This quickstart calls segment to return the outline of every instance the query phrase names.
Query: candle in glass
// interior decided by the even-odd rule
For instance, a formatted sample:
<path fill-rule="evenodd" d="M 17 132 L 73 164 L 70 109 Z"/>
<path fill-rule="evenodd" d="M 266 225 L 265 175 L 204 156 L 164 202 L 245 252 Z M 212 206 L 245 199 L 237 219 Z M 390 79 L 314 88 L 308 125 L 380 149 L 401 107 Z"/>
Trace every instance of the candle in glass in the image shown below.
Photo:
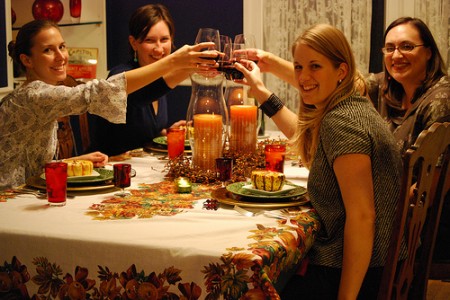
<path fill-rule="evenodd" d="M 232 151 L 253 152 L 256 150 L 257 136 L 257 107 L 253 105 L 231 105 L 230 108 L 230 148 Z"/>
<path fill-rule="evenodd" d="M 222 155 L 222 144 L 223 146 L 222 136 L 223 130 L 222 115 L 210 114 L 198 114 L 194 116 L 194 148 L 192 161 L 194 165 L 199 167 L 204 170 L 215 170 L 215 159 Z"/>

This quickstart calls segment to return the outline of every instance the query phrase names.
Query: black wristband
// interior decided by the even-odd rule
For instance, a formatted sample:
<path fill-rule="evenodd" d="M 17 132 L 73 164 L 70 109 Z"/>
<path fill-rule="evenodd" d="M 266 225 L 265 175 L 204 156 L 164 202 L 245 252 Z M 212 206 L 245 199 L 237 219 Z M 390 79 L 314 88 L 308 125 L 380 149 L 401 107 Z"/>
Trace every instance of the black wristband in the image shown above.
<path fill-rule="evenodd" d="M 280 99 L 273 93 L 270 96 L 264 103 L 259 106 L 260 109 L 270 118 L 283 108 L 284 105 Z"/>

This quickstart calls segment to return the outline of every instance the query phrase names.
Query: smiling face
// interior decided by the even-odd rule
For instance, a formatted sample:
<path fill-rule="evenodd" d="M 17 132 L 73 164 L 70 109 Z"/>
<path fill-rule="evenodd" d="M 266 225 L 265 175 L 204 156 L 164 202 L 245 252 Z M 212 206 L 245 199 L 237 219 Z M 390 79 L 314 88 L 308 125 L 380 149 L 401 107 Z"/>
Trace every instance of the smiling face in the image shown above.
<path fill-rule="evenodd" d="M 318 107 L 325 105 L 325 102 L 337 86 L 339 81 L 345 77 L 345 71 L 342 65 L 336 68 L 328 58 L 314 50 L 310 47 L 300 43 L 295 49 L 294 54 L 294 64 L 295 74 L 304 103 Z"/>
<path fill-rule="evenodd" d="M 383 55 L 386 69 L 394 79 L 404 86 L 406 85 L 419 86 L 425 78 L 428 60 L 431 58 L 431 50 L 423 45 L 419 47 L 416 47 L 410 52 L 405 51 L 401 52 L 397 49 L 392 53 Z M 420 45 L 424 44 L 416 27 L 408 23 L 404 23 L 392 28 L 386 35 L 385 41 L 385 45 L 389 45 L 398 46 L 403 43 L 407 43 L 415 45 Z"/>
<path fill-rule="evenodd" d="M 140 66 L 148 65 L 170 54 L 171 52 L 172 40 L 169 28 L 165 22 L 161 20 L 151 27 L 146 37 L 141 41 L 137 40 L 132 36 L 129 37 L 129 40 L 132 47 L 137 54 L 137 58 Z"/>
<path fill-rule="evenodd" d="M 66 79 L 66 71 L 68 60 L 68 52 L 65 43 L 59 30 L 54 27 L 48 27 L 41 30 L 34 38 L 30 57 L 24 54 L 20 54 L 20 58 L 27 71 L 27 80 L 41 80 L 47 83 L 56 85 L 57 83 Z"/>

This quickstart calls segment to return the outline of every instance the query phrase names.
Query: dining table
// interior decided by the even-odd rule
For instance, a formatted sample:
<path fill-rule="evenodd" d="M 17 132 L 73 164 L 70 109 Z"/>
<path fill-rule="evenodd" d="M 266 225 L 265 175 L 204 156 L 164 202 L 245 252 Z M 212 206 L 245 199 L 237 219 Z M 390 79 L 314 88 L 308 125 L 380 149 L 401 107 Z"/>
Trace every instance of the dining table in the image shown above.
<path fill-rule="evenodd" d="M 98 183 L 68 182 L 68 198 L 65 206 L 49 206 L 46 198 L 35 194 L 19 193 L 8 190 L 0 192 L 0 298 L 17 296 L 17 299 L 169 299 L 279 299 L 279 293 L 287 282 L 307 261 L 305 257 L 320 227 L 319 217 L 309 203 L 307 192 L 308 169 L 298 165 L 296 160 L 286 160 L 284 171 L 288 183 L 305 190 L 297 197 L 288 198 L 262 194 L 250 199 L 238 194 L 228 186 L 243 183 L 233 183 L 225 187 L 220 183 L 193 183 L 191 192 L 179 193 L 174 180 L 167 177 L 168 154 L 160 151 L 143 151 L 138 155 L 123 156 L 119 161 L 111 161 L 103 170 L 108 178 Z M 124 190 L 129 194 L 124 197 L 115 195 L 119 191 L 111 182 L 109 177 L 114 163 L 130 163 L 136 174 L 131 180 L 131 186 Z M 45 189 L 45 180 L 39 174 L 28 180 L 25 187 L 37 190 Z"/>

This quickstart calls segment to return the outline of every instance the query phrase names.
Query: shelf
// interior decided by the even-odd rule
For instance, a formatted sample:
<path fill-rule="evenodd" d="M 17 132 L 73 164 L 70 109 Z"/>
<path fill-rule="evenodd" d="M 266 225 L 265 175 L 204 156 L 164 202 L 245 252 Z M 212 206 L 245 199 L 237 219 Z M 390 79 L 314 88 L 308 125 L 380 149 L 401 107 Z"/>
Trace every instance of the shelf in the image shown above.
<path fill-rule="evenodd" d="M 90 21 L 92 22 L 88 22 L 72 23 L 64 23 L 56 24 L 60 27 L 80 26 L 83 25 L 98 25 L 102 24 L 102 21 Z M 19 30 L 22 28 L 20 27 L 14 27 L 13 25 L 12 30 Z"/>

